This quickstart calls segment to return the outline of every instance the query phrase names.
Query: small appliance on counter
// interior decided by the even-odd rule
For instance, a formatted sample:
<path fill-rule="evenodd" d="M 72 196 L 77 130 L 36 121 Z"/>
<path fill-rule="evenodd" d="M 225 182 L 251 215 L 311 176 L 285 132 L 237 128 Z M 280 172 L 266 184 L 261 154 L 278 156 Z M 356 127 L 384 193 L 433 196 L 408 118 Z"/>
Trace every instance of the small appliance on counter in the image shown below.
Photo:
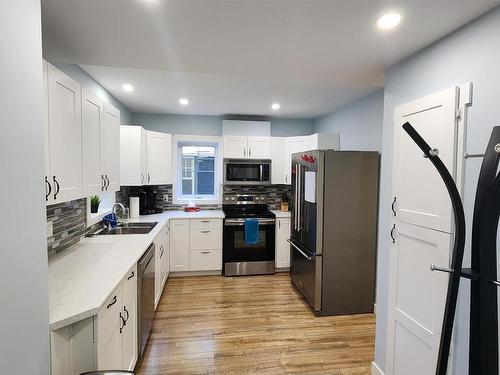
<path fill-rule="evenodd" d="M 289 198 L 287 194 L 285 193 L 284 193 L 281 200 L 280 207 L 280 211 L 287 212 L 288 212 L 290 207 L 289 202 Z"/>
<path fill-rule="evenodd" d="M 223 237 L 223 272 L 225 276 L 275 274 L 275 216 L 268 208 L 264 196 L 242 195 L 235 196 L 226 196 L 224 201 L 232 203 L 223 205 L 223 210 L 225 215 Z M 248 219 L 253 219 L 253 229 L 257 231 L 249 237 L 246 232 L 250 227 L 246 221 Z"/>
<path fill-rule="evenodd" d="M 160 208 L 157 208 L 156 206 L 157 190 L 148 189 L 140 192 L 139 193 L 140 209 L 139 211 L 140 215 L 146 215 L 160 213 L 164 211 Z"/>

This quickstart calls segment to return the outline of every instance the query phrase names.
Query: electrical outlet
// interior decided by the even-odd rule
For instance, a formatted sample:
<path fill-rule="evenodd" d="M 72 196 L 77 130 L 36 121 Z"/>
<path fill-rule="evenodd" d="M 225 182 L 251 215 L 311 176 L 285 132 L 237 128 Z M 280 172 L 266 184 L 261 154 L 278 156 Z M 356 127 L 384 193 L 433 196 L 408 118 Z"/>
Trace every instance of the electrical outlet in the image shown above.
<path fill-rule="evenodd" d="M 168 200 L 168 196 L 169 195 L 165 194 L 163 196 L 163 201 L 167 203 L 168 203 L 169 199 Z"/>
<path fill-rule="evenodd" d="M 47 236 L 49 237 L 53 236 L 53 223 L 52 221 L 48 221 L 47 224 Z"/>

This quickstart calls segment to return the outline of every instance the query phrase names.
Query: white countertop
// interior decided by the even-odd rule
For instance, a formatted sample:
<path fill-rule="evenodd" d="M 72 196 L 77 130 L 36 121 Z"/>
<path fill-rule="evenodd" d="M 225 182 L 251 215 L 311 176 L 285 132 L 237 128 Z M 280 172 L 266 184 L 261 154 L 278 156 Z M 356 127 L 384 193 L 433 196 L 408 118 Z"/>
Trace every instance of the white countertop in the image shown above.
<path fill-rule="evenodd" d="M 171 210 L 160 214 L 143 216 L 128 221 L 143 222 L 159 222 L 149 234 L 98 236 L 85 238 L 77 244 L 57 255 L 49 261 L 49 315 L 50 329 L 55 330 L 97 314 L 102 305 L 128 272 L 140 258 L 147 249 L 161 229 L 171 219 L 192 219 L 225 218 L 222 210 L 204 210 L 191 213 Z"/>
<path fill-rule="evenodd" d="M 289 218 L 291 217 L 291 213 L 290 211 L 284 212 L 286 211 L 275 210 L 271 210 L 276 216 L 276 218 Z"/>

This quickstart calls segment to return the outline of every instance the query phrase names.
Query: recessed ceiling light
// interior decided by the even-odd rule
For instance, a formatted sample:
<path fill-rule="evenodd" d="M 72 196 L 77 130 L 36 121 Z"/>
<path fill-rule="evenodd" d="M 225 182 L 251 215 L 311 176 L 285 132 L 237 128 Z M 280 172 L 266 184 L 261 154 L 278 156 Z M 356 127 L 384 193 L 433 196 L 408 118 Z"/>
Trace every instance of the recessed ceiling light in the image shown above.
<path fill-rule="evenodd" d="M 278 103 L 273 103 L 271 106 L 271 107 L 273 110 L 277 110 L 280 109 L 280 104 Z"/>
<path fill-rule="evenodd" d="M 189 103 L 188 99 L 186 98 L 181 98 L 180 100 L 179 98 L 179 103 L 184 106 L 188 105 Z"/>
<path fill-rule="evenodd" d="M 131 92 L 134 91 L 134 87 L 130 84 L 123 84 L 122 89 L 123 87 L 123 90 L 127 92 Z"/>
<path fill-rule="evenodd" d="M 380 17 L 377 21 L 377 25 L 380 29 L 385 30 L 391 29 L 397 26 L 401 21 L 401 15 L 398 13 L 389 13 Z"/>

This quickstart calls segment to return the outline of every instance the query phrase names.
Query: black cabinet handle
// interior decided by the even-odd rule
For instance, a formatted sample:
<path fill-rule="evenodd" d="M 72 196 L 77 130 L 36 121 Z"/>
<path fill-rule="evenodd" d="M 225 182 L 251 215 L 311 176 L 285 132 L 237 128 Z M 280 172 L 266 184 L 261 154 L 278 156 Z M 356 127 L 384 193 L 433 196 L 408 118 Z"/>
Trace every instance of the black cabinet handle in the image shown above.
<path fill-rule="evenodd" d="M 128 280 L 132 279 L 135 275 L 135 273 L 133 270 L 130 276 L 126 279 Z"/>
<path fill-rule="evenodd" d="M 144 175 L 145 174 L 141 173 L 141 184 L 145 183 L 144 182 Z"/>
<path fill-rule="evenodd" d="M 392 239 L 392 242 L 394 245 L 395 241 L 394 233 L 396 226 L 395 224 L 394 224 L 391 230 L 390 235 Z"/>
<path fill-rule="evenodd" d="M 123 329 L 126 325 L 126 321 L 123 317 L 121 312 L 120 311 L 119 316 L 121 320 L 121 323 L 124 325 L 120 325 L 120 333 L 122 333 Z"/>
<path fill-rule="evenodd" d="M 124 322 L 126 325 L 126 323 L 129 319 L 129 313 L 127 309 L 126 310 L 126 306 L 124 306 L 124 310 L 126 314 L 126 317 Z"/>
<path fill-rule="evenodd" d="M 160 258 L 163 256 L 164 250 L 162 245 L 160 248 Z"/>
<path fill-rule="evenodd" d="M 60 190 L 60 186 L 57 180 L 56 181 L 56 176 L 53 176 L 53 180 L 55 184 L 56 188 L 56 190 L 54 194 L 54 200 L 57 199 L 57 196 Z"/>
<path fill-rule="evenodd" d="M 393 213 L 393 216 L 396 216 L 395 205 L 396 201 L 396 197 L 395 196 L 391 205 L 391 209 Z"/>
<path fill-rule="evenodd" d="M 101 175 L 101 190 L 104 191 L 105 186 L 105 182 L 104 175 Z"/>
<path fill-rule="evenodd" d="M 150 181 L 150 174 L 148 172 L 148 184 Z"/>
<path fill-rule="evenodd" d="M 47 187 L 48 185 L 48 193 L 46 188 L 46 201 L 48 201 L 48 199 L 51 193 L 52 189 L 51 185 L 48 180 L 47 176 L 45 176 L 45 182 Z"/>
<path fill-rule="evenodd" d="M 113 301 L 109 304 L 107 305 L 107 309 L 108 309 L 112 306 L 117 303 L 117 298 L 116 294 L 113 298 Z"/>
<path fill-rule="evenodd" d="M 105 178 L 106 182 L 105 189 L 108 190 L 109 184 L 110 184 L 109 179 L 106 173 Z"/>

